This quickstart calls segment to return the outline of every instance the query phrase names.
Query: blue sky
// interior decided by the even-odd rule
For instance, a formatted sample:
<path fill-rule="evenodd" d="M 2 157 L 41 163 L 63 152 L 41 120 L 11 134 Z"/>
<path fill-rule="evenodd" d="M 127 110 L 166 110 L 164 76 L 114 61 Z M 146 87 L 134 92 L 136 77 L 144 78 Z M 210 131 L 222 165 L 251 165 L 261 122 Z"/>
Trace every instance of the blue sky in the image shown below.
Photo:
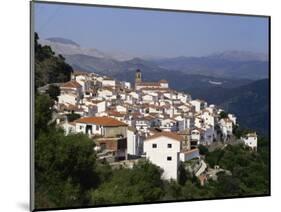
<path fill-rule="evenodd" d="M 103 51 L 110 52 L 121 52 L 138 56 L 159 56 L 163 57 L 188 56 L 202 56 L 218 52 L 230 50 L 237 50 L 267 53 L 268 49 L 268 18 L 259 17 L 218 15 L 196 13 L 156 11 L 144 10 L 79 6 L 57 4 L 35 3 L 35 30 L 41 38 L 60 37 L 70 39 L 87 48 L 96 48 Z"/>

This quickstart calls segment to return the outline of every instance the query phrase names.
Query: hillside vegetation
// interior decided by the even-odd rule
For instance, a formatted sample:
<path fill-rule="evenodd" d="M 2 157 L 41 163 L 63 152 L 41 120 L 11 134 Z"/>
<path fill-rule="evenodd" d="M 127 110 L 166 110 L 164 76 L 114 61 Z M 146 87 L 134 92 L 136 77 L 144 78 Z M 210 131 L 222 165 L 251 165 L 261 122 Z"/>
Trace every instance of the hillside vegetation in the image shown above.
<path fill-rule="evenodd" d="M 61 55 L 56 56 L 55 54 L 49 46 L 42 46 L 42 45 L 38 43 L 39 38 L 37 33 L 35 33 L 35 88 L 51 83 L 61 82 L 65 82 L 69 80 L 71 75 L 72 69 L 70 65 L 66 63 L 64 57 Z"/>

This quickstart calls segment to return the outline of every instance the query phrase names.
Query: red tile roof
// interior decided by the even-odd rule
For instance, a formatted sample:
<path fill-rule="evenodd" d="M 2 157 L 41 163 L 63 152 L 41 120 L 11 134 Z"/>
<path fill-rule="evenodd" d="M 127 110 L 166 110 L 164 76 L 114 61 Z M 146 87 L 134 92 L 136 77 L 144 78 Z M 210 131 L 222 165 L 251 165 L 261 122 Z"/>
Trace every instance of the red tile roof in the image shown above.
<path fill-rule="evenodd" d="M 184 140 L 182 136 L 172 132 L 168 132 L 162 131 L 164 132 L 157 133 L 149 137 L 144 141 L 146 141 L 156 138 L 161 137 L 161 136 L 170 138 L 178 141 L 182 141 Z"/>
<path fill-rule="evenodd" d="M 64 88 L 81 88 L 82 87 L 78 82 L 71 80 L 73 81 L 69 81 L 65 83 L 60 87 Z"/>
<path fill-rule="evenodd" d="M 137 85 L 142 86 L 160 86 L 160 83 L 158 82 L 138 82 Z"/>
<path fill-rule="evenodd" d="M 107 112 L 109 116 L 123 117 L 127 114 L 126 113 L 122 113 L 115 110 L 109 110 L 105 111 Z"/>
<path fill-rule="evenodd" d="M 84 117 L 79 119 L 75 122 L 82 123 L 86 123 L 99 125 L 109 127 L 128 126 L 124 123 L 113 118 L 109 117 Z"/>

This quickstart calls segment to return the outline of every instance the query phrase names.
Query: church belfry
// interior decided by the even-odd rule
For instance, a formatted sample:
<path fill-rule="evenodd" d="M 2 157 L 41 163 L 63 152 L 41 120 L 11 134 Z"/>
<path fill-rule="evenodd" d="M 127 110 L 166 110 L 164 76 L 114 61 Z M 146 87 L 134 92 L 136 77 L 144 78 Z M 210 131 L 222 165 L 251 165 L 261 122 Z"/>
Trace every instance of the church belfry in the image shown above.
<path fill-rule="evenodd" d="M 137 69 L 136 72 L 135 79 L 135 83 L 139 83 L 142 82 L 142 75 L 140 69 Z"/>

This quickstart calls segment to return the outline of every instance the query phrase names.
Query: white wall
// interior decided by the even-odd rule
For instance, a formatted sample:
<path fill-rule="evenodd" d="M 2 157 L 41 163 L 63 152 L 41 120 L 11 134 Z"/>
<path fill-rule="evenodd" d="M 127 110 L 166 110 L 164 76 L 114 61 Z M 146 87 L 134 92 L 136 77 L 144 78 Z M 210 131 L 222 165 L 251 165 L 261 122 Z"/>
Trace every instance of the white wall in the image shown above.
<path fill-rule="evenodd" d="M 131 155 L 138 155 L 137 148 L 137 140 L 136 136 L 134 132 L 130 130 L 127 130 L 127 153 Z"/>
<path fill-rule="evenodd" d="M 58 96 L 58 102 L 61 104 L 70 104 L 74 105 L 78 104 L 78 96 L 71 95 L 65 94 Z"/>
<path fill-rule="evenodd" d="M 251 137 L 246 137 L 241 139 L 244 141 L 245 145 L 246 145 L 252 148 L 253 149 L 257 148 L 257 143 L 258 145 L 257 141 L 258 143 L 257 137 L 249 136 Z"/>
<path fill-rule="evenodd" d="M 199 150 L 197 149 L 193 149 L 195 150 L 192 150 L 186 153 L 182 152 L 180 154 L 180 161 L 184 162 L 187 161 L 188 161 L 195 158 L 199 158 L 200 157 Z"/>
<path fill-rule="evenodd" d="M 201 138 L 200 132 L 197 130 L 192 130 L 191 135 L 191 140 L 195 140 L 200 141 L 200 136 Z"/>
<path fill-rule="evenodd" d="M 97 104 L 98 113 L 106 111 L 106 105 L 107 107 L 106 102 L 107 101 L 103 101 L 98 103 Z"/>
<path fill-rule="evenodd" d="M 102 86 L 113 86 L 113 88 L 116 84 L 115 80 L 103 80 L 102 82 Z"/>
<path fill-rule="evenodd" d="M 177 171 L 179 162 L 180 142 L 166 137 L 161 136 L 161 137 L 156 138 L 146 141 L 144 141 L 144 151 L 146 154 L 147 159 L 148 159 L 154 164 L 159 166 L 164 170 L 163 177 L 165 179 L 177 179 Z M 168 155 L 169 156 L 173 157 L 171 161 L 167 161 L 167 159 Z M 153 148 L 152 146 L 153 144 L 157 144 L 157 148 Z M 167 146 L 168 144 L 172 144 L 172 148 L 168 148 Z"/>
<path fill-rule="evenodd" d="M 160 83 L 160 87 L 163 88 L 168 88 L 169 87 L 168 83 Z"/>
<path fill-rule="evenodd" d="M 89 82 L 87 81 L 87 77 L 83 75 L 79 75 L 75 77 L 76 81 L 82 86 L 82 90 L 84 93 L 84 91 L 89 89 Z"/>
<path fill-rule="evenodd" d="M 96 125 L 92 124 L 78 123 L 76 123 L 76 127 L 75 128 L 77 133 L 81 132 L 85 134 L 89 134 L 89 131 L 86 131 L 86 126 L 88 125 L 92 126 L 92 133 L 90 134 L 97 134 L 102 135 L 102 126 L 99 126 L 97 130 Z"/>
<path fill-rule="evenodd" d="M 120 112 L 125 112 L 123 113 L 127 112 L 127 108 L 120 105 L 117 105 L 116 108 L 117 111 Z"/>
<path fill-rule="evenodd" d="M 193 100 L 189 102 L 195 107 L 195 111 L 198 112 L 200 111 L 200 105 L 201 103 L 199 101 Z"/>

